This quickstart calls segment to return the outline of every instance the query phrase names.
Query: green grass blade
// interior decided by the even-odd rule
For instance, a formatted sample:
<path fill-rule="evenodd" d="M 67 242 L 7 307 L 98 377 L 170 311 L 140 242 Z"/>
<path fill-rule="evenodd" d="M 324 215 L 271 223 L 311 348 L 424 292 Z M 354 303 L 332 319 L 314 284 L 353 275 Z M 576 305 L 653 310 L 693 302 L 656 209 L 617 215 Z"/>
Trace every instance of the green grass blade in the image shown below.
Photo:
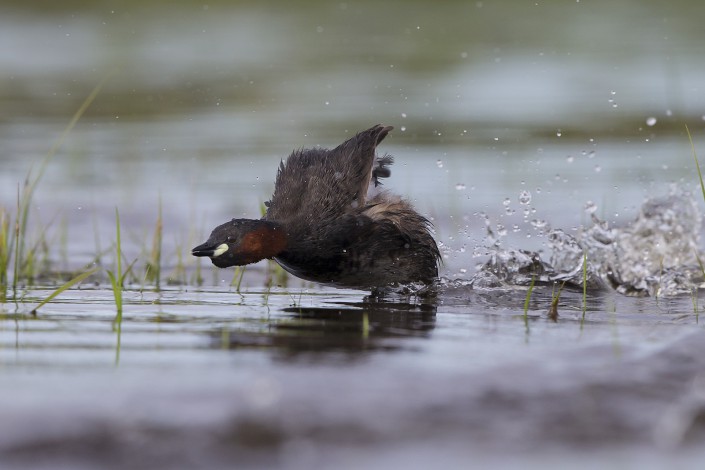
<path fill-rule="evenodd" d="M 32 189 L 36 188 L 36 183 L 40 180 L 44 173 L 49 162 L 59 149 L 82 116 L 98 95 L 105 84 L 114 74 L 117 71 L 113 70 L 105 75 L 81 104 L 62 133 L 52 146 L 43 160 L 38 173 L 32 185 Z"/>
<path fill-rule="evenodd" d="M 138 259 L 136 258 L 130 263 L 125 271 L 122 275 L 121 279 L 120 280 L 120 286 L 124 288 L 125 282 L 125 280 L 128 275 L 132 270 L 134 266 Z"/>
<path fill-rule="evenodd" d="M 20 191 L 18 185 L 17 198 L 17 213 L 15 221 L 14 234 L 13 238 L 14 244 L 14 258 L 13 281 L 12 287 L 13 291 L 13 296 L 16 300 L 16 291 L 19 274 L 19 270 L 20 266 L 19 262 L 20 254 L 20 241 L 19 243 L 20 225 L 19 215 L 20 213 Z"/>
<path fill-rule="evenodd" d="M 231 282 L 231 286 L 236 286 L 236 292 L 239 293 L 241 292 L 241 286 L 244 275 L 245 274 L 246 266 L 237 266 L 235 269 L 233 278 Z"/>
<path fill-rule="evenodd" d="M 119 212 L 116 206 L 115 212 L 116 218 L 116 272 L 106 271 L 110 279 L 114 295 L 116 308 L 117 312 L 115 320 L 117 322 L 121 322 L 122 316 L 122 294 L 124 275 L 122 274 L 121 253 L 121 247 L 120 224 Z"/>
<path fill-rule="evenodd" d="M 529 303 L 531 300 L 531 294 L 534 290 L 534 283 L 536 280 L 536 276 L 531 276 L 531 284 L 529 284 L 529 289 L 526 293 L 526 299 L 524 299 L 524 322 L 528 321 L 529 317 L 528 318 L 529 312 Z"/>
<path fill-rule="evenodd" d="M 39 308 L 40 308 L 60 294 L 70 288 L 74 285 L 79 283 L 91 275 L 98 271 L 97 267 L 82 273 L 76 276 L 58 288 L 54 291 L 45 299 L 34 308 L 31 313 L 34 315 L 36 315 Z"/>
<path fill-rule="evenodd" d="M 685 125 L 686 132 L 691 146 L 692 154 L 695 162 L 700 183 L 703 198 L 705 201 L 705 183 L 702 176 L 701 170 L 697 156 L 693 141 L 691 134 L 687 125 Z"/>
<path fill-rule="evenodd" d="M 113 272 L 108 270 L 106 272 L 110 279 L 112 288 L 115 289 L 117 286 L 116 282 L 116 278 Z"/>
<path fill-rule="evenodd" d="M 536 276 L 531 276 L 531 284 L 529 284 L 529 289 L 526 293 L 526 299 L 524 299 L 524 330 L 526 334 L 526 341 L 529 342 L 529 302 L 531 302 L 531 295 L 534 291 L 534 283 L 536 280 Z"/>
<path fill-rule="evenodd" d="M 113 291 L 115 300 L 116 308 L 118 312 L 122 312 L 122 298 L 121 291 L 118 285 L 118 281 L 116 277 L 112 271 L 105 271 L 109 277 Z"/>
<path fill-rule="evenodd" d="M 9 264 L 11 247 L 9 242 L 10 236 L 9 222 L 10 218 L 8 213 L 4 207 L 0 207 L 0 301 L 4 302 L 8 283 L 7 274 L 7 269 Z"/>
<path fill-rule="evenodd" d="M 24 254 L 24 236 L 26 232 L 29 215 L 29 211 L 33 194 L 45 172 L 48 165 L 54 155 L 55 155 L 86 110 L 92 103 L 100 92 L 107 80 L 114 74 L 114 70 L 105 76 L 94 88 L 75 113 L 67 126 L 59 137 L 54 143 L 44 158 L 35 176 L 31 178 L 31 171 L 27 176 L 21 200 L 20 209 L 18 210 L 19 226 L 19 232 L 23 237 L 15 239 L 18 246 L 20 259 L 22 259 Z"/>
<path fill-rule="evenodd" d="M 696 251 L 695 255 L 699 265 L 704 281 L 705 279 L 705 267 L 700 257 Z"/>

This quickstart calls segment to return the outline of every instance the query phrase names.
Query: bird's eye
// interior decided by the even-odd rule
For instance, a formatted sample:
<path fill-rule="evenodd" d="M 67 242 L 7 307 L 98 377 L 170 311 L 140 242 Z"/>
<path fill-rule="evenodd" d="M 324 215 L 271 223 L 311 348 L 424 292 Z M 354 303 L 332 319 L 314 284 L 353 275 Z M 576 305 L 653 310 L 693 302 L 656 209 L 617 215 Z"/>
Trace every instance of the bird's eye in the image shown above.
<path fill-rule="evenodd" d="M 227 242 L 231 242 L 232 241 L 232 237 L 230 236 L 229 235 L 226 239 Z"/>

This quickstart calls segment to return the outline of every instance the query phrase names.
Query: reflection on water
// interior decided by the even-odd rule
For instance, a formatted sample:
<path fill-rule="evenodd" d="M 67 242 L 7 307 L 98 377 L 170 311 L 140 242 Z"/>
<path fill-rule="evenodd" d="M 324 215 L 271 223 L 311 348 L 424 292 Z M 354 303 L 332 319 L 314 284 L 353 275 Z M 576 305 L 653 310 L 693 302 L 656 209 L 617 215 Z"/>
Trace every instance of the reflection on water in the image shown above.
<path fill-rule="evenodd" d="M 304 356 L 312 359 L 317 352 L 324 357 L 330 357 L 330 353 L 343 353 L 347 360 L 361 360 L 361 353 L 375 351 L 393 351 L 405 348 L 404 338 L 411 337 L 426 338 L 435 327 L 437 306 L 425 304 L 418 305 L 401 303 L 367 302 L 365 303 L 345 303 L 343 307 L 286 307 L 281 310 L 290 314 L 287 318 L 272 323 L 267 332 L 230 331 L 225 338 L 215 335 L 214 346 L 222 347 L 224 338 L 230 349 L 255 348 L 267 348 L 279 353 L 279 357 L 290 359 Z"/>

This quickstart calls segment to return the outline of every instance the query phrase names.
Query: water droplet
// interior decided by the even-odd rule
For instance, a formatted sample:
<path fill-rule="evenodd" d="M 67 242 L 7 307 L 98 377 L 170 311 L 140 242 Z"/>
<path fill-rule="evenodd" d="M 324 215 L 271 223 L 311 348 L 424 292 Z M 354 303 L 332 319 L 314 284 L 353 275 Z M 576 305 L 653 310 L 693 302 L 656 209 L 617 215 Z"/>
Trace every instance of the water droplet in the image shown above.
<path fill-rule="evenodd" d="M 569 155 L 566 159 L 566 160 L 568 163 L 572 163 L 574 161 L 574 157 Z"/>
<path fill-rule="evenodd" d="M 609 102 L 613 108 L 616 108 L 618 106 L 616 102 L 613 98 L 609 98 L 608 100 L 608 104 Z M 616 95 L 616 91 L 610 91 L 610 96 L 612 96 L 612 97 Z"/>
<path fill-rule="evenodd" d="M 557 137 L 561 137 L 562 136 L 562 132 L 559 128 L 556 133 Z"/>
<path fill-rule="evenodd" d="M 647 126 L 654 126 L 657 122 L 657 118 L 652 116 L 646 119 L 646 122 Z"/>
<path fill-rule="evenodd" d="M 455 186 L 455 189 L 458 190 L 464 190 L 466 189 L 466 185 L 461 183 L 457 183 Z"/>
<path fill-rule="evenodd" d="M 505 226 L 501 224 L 497 224 L 496 229 L 496 233 L 501 236 L 505 236 L 507 235 L 507 231 Z"/>
<path fill-rule="evenodd" d="M 400 129 L 402 132 L 406 131 L 406 127 L 405 126 L 401 126 Z"/>
<path fill-rule="evenodd" d="M 529 204 L 531 202 L 532 196 L 530 192 L 526 190 L 524 190 L 520 192 L 518 199 L 520 204 L 525 205 Z"/>
<path fill-rule="evenodd" d="M 509 198 L 505 198 L 502 203 L 505 207 L 508 207 L 511 203 L 511 199 Z"/>
<path fill-rule="evenodd" d="M 601 172 L 602 169 L 600 165 L 595 165 L 594 170 L 594 171 L 598 173 Z"/>
<path fill-rule="evenodd" d="M 407 116 L 407 114 L 405 113 L 401 113 L 401 117 L 404 118 L 408 117 Z"/>
<path fill-rule="evenodd" d="M 436 163 L 437 167 L 439 168 L 443 168 L 443 164 L 442 160 L 438 159 Z"/>
<path fill-rule="evenodd" d="M 589 214 L 593 214 L 597 209 L 597 205 L 592 201 L 590 200 L 588 201 L 587 201 L 584 207 L 585 212 Z"/>
<path fill-rule="evenodd" d="M 672 110 L 668 109 L 667 111 L 666 109 L 666 115 L 670 117 L 674 114 L 673 113 Z"/>

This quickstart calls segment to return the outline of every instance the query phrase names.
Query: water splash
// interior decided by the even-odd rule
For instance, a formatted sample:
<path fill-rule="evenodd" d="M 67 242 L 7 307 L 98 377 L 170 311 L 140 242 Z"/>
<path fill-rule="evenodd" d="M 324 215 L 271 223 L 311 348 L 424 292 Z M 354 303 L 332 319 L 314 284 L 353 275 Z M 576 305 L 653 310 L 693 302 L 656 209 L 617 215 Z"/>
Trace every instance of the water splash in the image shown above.
<path fill-rule="evenodd" d="M 532 197 L 530 192 L 526 190 L 524 190 L 520 192 L 518 199 L 520 204 L 524 205 L 528 205 L 531 201 Z"/>
<path fill-rule="evenodd" d="M 572 235 L 560 229 L 548 230 L 548 244 L 549 260 L 545 261 L 538 253 L 522 250 L 501 248 L 498 243 L 489 249 L 490 259 L 468 283 L 477 288 L 493 288 L 528 284 L 533 277 L 537 282 L 562 282 L 582 287 L 584 263 L 589 288 L 600 289 L 612 288 L 625 295 L 644 296 L 670 296 L 695 292 L 703 281 L 703 275 L 698 258 L 701 218 L 696 202 L 690 194 L 674 189 L 670 195 L 648 199 L 642 206 L 635 220 L 623 227 L 612 227 L 595 215 L 596 206 L 589 202 L 585 208 L 591 219 L 591 225 Z"/>

